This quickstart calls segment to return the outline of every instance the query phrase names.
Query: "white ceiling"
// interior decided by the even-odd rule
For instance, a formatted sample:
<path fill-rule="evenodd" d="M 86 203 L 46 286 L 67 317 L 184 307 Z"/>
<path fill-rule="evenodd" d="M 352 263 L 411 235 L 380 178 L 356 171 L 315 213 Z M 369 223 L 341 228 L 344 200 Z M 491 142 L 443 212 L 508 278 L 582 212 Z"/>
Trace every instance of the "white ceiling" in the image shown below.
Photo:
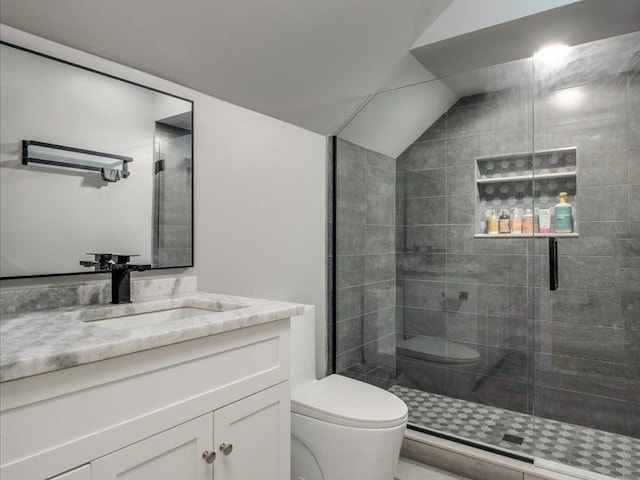
<path fill-rule="evenodd" d="M 185 1 L 165 0 L 0 0 L 0 21 L 5 24 L 167 79 L 242 106 L 283 120 L 322 134 L 334 134 L 370 96 L 403 72 L 411 45 L 448 6 L 452 0 L 192 0 Z"/>

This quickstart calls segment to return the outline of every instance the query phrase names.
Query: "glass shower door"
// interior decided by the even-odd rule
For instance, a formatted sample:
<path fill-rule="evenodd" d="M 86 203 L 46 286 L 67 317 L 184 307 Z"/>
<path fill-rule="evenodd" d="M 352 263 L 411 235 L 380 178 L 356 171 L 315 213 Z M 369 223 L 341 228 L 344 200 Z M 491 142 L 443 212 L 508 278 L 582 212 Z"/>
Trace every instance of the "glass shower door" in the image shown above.
<path fill-rule="evenodd" d="M 536 239 L 534 403 L 536 434 L 535 454 L 540 465 L 570 472 L 576 468 L 624 479 L 640 478 L 640 298 L 640 40 L 640 34 L 635 33 L 569 48 L 555 57 L 534 57 L 534 144 L 536 152 L 548 152 L 546 158 L 535 158 L 535 190 L 538 209 L 551 208 L 551 229 L 557 239 L 557 257 L 555 261 L 547 239 Z M 561 192 L 566 192 L 573 209 L 571 233 L 556 233 L 553 214 Z M 551 277 L 555 266 L 558 272 L 556 290 Z"/>

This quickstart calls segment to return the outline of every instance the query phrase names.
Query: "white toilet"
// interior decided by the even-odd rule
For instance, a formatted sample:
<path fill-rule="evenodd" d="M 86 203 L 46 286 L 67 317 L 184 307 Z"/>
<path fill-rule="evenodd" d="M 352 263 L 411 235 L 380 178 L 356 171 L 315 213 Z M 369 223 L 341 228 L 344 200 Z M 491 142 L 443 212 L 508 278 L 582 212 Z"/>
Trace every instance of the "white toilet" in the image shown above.
<path fill-rule="evenodd" d="M 292 387 L 291 410 L 291 480 L 393 480 L 407 421 L 407 407 L 403 401 L 389 392 L 365 383 L 338 375 L 331 375 L 320 380 L 315 380 L 315 307 L 307 307 L 305 314 L 291 319 L 291 383 Z"/>

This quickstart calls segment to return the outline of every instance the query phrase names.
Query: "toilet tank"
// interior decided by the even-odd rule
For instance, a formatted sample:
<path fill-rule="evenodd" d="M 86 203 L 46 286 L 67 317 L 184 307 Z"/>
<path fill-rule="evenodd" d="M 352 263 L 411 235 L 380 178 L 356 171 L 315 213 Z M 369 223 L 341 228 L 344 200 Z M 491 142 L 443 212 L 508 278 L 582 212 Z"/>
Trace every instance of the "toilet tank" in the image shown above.
<path fill-rule="evenodd" d="M 303 314 L 291 318 L 291 356 L 291 373 L 290 382 L 292 388 L 303 383 L 315 380 L 316 356 L 315 321 L 315 306 L 306 305 Z"/>

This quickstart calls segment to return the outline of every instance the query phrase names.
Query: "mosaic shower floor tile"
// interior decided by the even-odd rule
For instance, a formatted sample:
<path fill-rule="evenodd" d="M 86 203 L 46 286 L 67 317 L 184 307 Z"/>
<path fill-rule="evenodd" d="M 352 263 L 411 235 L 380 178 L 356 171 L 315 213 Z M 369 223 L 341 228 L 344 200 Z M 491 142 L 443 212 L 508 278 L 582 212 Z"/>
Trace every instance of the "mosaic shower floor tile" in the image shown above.
<path fill-rule="evenodd" d="M 409 409 L 409 423 L 422 427 L 476 441 L 525 455 L 546 459 L 622 479 L 640 479 L 640 439 L 625 436 L 533 416 L 395 385 L 389 390 L 405 401 Z M 512 436 L 511 441 L 504 441 L 505 435 Z"/>

